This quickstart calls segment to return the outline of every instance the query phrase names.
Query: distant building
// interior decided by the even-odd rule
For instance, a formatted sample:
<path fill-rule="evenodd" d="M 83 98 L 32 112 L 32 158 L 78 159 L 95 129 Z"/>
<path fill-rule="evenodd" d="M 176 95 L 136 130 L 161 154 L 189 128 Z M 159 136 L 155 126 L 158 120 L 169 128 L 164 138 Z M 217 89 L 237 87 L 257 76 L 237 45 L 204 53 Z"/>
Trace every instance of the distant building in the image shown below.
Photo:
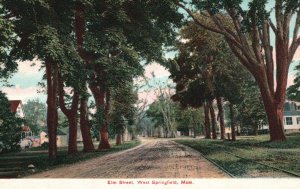
<path fill-rule="evenodd" d="M 284 123 L 284 128 L 285 132 L 296 132 L 300 131 L 300 102 L 290 101 L 286 101 L 284 107 L 284 119 L 283 117 Z"/>
<path fill-rule="evenodd" d="M 20 145 L 22 149 L 26 148 L 30 148 L 32 146 L 32 142 L 33 134 L 29 126 L 22 124 L 22 129 L 20 139 Z M 23 105 L 21 100 L 11 100 L 9 101 L 10 107 L 11 112 L 15 113 L 16 117 L 22 118 L 23 119 L 25 118 L 25 114 L 23 109 Z"/>
<path fill-rule="evenodd" d="M 10 108 L 11 112 L 15 113 L 16 116 L 21 118 L 25 118 L 25 114 L 23 109 L 23 105 L 21 100 L 10 100 L 9 103 L 10 104 Z"/>
<path fill-rule="evenodd" d="M 68 138 L 67 134 L 63 132 L 59 129 L 57 129 L 57 137 L 56 141 L 57 143 L 57 147 L 63 147 L 68 145 Z M 49 141 L 48 134 L 48 130 L 46 129 L 42 131 L 41 130 L 40 137 L 40 143 L 41 145 L 46 142 L 48 143 Z"/>

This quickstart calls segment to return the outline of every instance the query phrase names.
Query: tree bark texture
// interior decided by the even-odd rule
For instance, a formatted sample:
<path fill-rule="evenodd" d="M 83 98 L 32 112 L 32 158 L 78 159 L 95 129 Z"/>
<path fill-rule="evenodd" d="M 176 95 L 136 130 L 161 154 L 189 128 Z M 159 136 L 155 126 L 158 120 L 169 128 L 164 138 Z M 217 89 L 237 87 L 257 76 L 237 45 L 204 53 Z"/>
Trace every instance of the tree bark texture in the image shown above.
<path fill-rule="evenodd" d="M 83 141 L 83 151 L 86 152 L 91 152 L 95 150 L 92 139 L 91 134 L 91 127 L 88 118 L 87 103 L 86 99 L 82 97 L 80 101 L 80 127 L 82 135 Z"/>
<path fill-rule="evenodd" d="M 210 123 L 209 112 L 209 104 L 208 106 L 207 102 L 205 102 L 204 107 L 205 120 L 204 124 L 205 128 L 205 138 L 207 139 L 211 139 Z"/>
<path fill-rule="evenodd" d="M 46 58 L 45 62 L 46 66 L 47 86 L 47 95 L 48 93 L 47 100 L 47 127 L 48 131 L 49 147 L 48 152 L 50 161 L 51 160 L 53 160 L 57 158 L 57 129 L 58 123 L 57 102 L 57 78 L 58 80 L 57 73 L 57 67 L 56 62 L 49 58 Z"/>
<path fill-rule="evenodd" d="M 218 97 L 216 98 L 217 102 L 218 110 L 218 114 L 220 125 L 220 137 L 223 141 L 225 138 L 225 129 L 224 114 L 223 104 L 222 99 L 221 97 Z"/>
<path fill-rule="evenodd" d="M 215 112 L 214 110 L 212 101 L 209 101 L 209 106 L 211 119 L 212 127 L 212 137 L 213 139 L 217 139 L 216 128 L 217 125 Z"/>
<path fill-rule="evenodd" d="M 69 126 L 69 130 L 68 149 L 68 154 L 78 153 L 77 144 L 77 125 L 78 125 L 77 121 L 78 121 L 77 117 L 78 113 L 79 97 L 79 93 L 74 89 L 74 93 L 72 97 L 71 107 L 69 108 L 67 108 L 65 101 L 65 97 L 64 84 L 62 77 L 60 73 L 58 73 L 58 89 L 59 101 L 59 105 L 61 110 L 66 116 L 68 120 Z"/>
<path fill-rule="evenodd" d="M 106 101 L 104 111 L 104 116 L 105 120 L 103 125 L 101 126 L 100 131 L 100 143 L 98 148 L 99 150 L 108 149 L 110 148 L 109 139 L 108 127 L 109 119 L 110 101 L 110 91 L 108 88 L 106 91 Z"/>

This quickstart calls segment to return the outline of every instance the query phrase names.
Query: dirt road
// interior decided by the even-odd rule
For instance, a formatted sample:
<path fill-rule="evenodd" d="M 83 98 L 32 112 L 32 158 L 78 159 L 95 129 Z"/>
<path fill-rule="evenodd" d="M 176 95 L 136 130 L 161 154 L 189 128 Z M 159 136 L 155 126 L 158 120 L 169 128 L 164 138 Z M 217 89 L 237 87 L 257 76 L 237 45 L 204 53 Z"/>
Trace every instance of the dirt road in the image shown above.
<path fill-rule="evenodd" d="M 229 177 L 227 175 L 205 159 L 196 151 L 187 147 L 165 139 L 143 139 L 141 145 L 132 149 L 109 155 L 66 166 L 41 173 L 29 176 L 31 178 L 216 178 Z"/>

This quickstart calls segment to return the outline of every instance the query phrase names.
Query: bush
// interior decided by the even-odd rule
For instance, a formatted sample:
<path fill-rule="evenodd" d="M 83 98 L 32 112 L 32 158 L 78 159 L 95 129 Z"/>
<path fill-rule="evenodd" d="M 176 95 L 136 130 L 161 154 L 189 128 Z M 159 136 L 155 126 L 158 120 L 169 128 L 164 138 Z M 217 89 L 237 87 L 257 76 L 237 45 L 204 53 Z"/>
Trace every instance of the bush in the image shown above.
<path fill-rule="evenodd" d="M 23 121 L 21 118 L 17 118 L 14 113 L 11 112 L 9 102 L 5 94 L 0 91 L 0 130 L 1 150 L 2 152 L 15 151 L 20 150 L 20 146 L 21 126 Z"/>
<path fill-rule="evenodd" d="M 49 143 L 48 142 L 44 142 L 41 146 L 42 148 L 47 149 L 49 148 Z"/>

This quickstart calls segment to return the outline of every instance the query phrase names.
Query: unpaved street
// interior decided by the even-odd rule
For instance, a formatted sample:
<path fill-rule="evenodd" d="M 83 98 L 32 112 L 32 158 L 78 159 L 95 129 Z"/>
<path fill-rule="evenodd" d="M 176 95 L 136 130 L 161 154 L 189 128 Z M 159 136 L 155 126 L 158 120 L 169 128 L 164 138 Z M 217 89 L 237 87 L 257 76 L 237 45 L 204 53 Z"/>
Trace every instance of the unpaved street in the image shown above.
<path fill-rule="evenodd" d="M 31 178 L 216 178 L 229 177 L 227 175 L 205 159 L 196 151 L 166 139 L 143 139 L 141 145 L 132 149 L 109 155 L 66 166 L 41 173 L 29 176 Z"/>

